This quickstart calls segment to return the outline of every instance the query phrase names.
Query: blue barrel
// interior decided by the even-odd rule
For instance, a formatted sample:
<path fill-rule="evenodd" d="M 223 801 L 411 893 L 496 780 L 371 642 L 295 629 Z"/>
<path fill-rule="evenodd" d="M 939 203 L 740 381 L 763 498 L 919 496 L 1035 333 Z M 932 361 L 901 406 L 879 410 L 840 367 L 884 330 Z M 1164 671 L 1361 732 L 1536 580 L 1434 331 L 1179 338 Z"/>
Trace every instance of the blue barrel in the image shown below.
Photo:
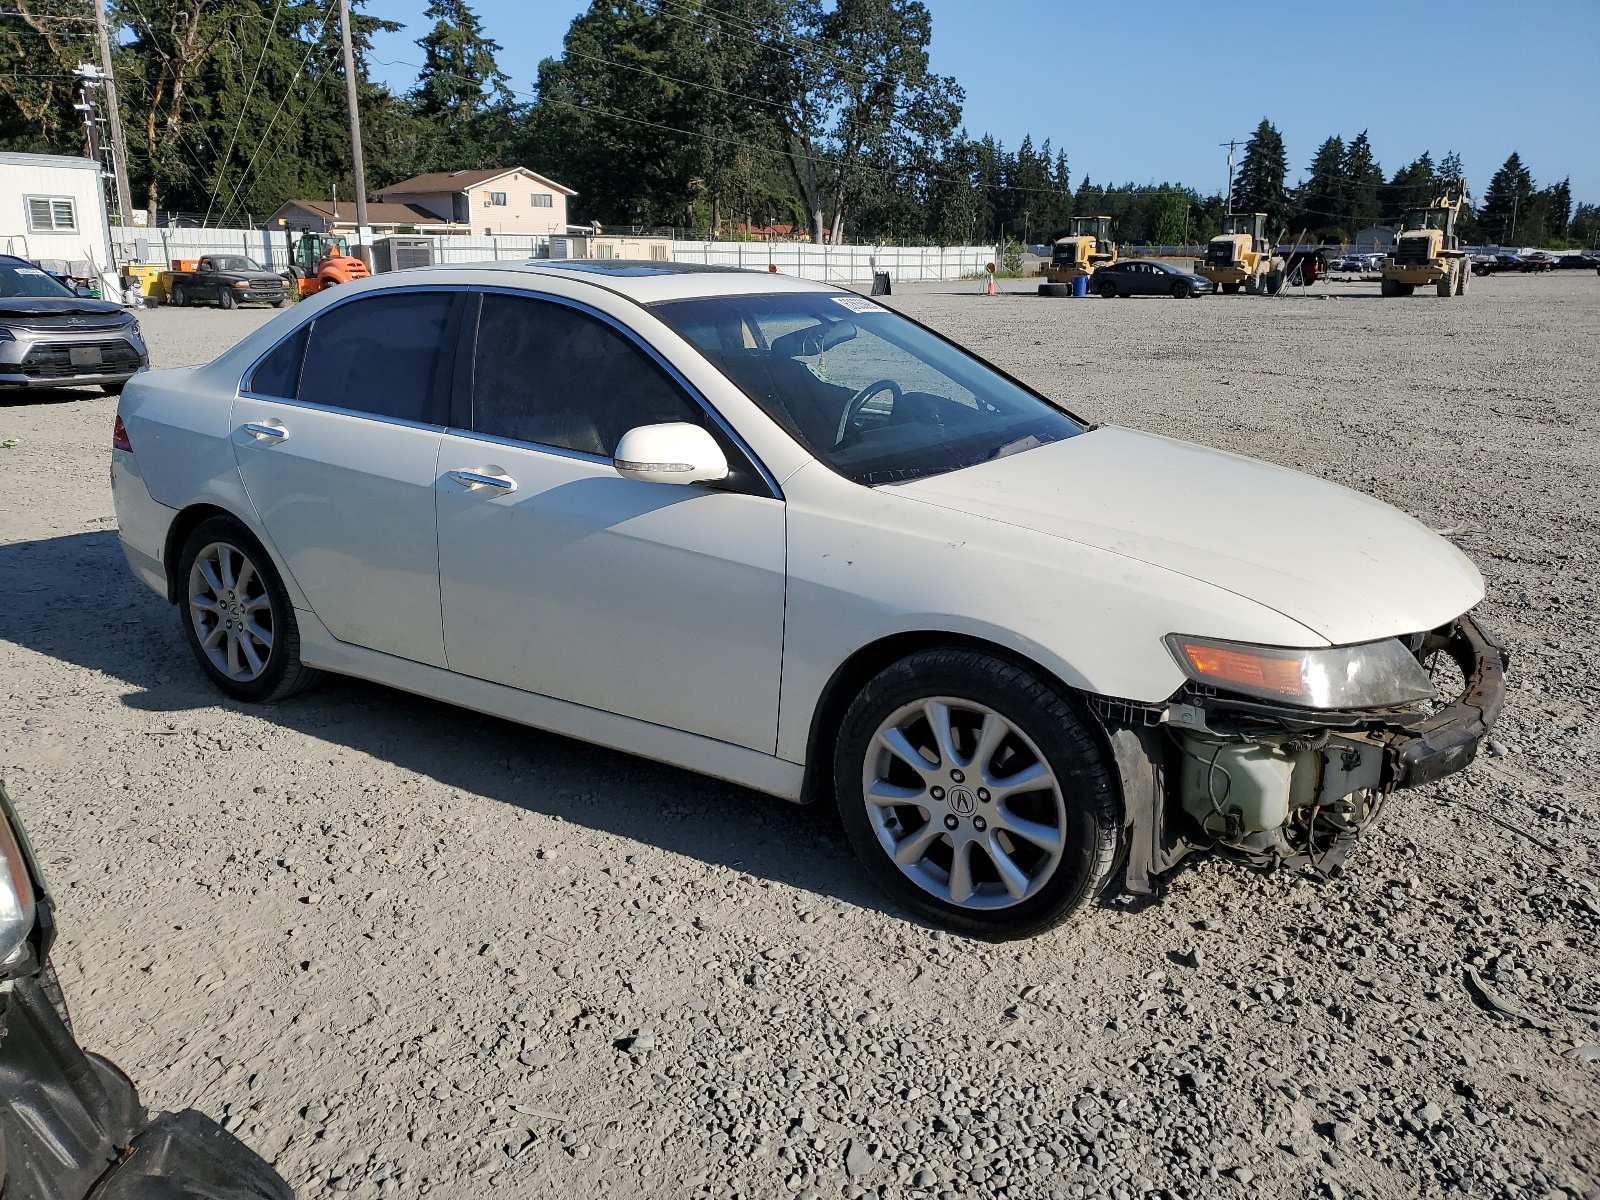
<path fill-rule="evenodd" d="M 1075 297 L 1087 297 L 1088 293 L 1088 275 L 1079 275 L 1073 278 L 1072 287 L 1072 295 Z"/>

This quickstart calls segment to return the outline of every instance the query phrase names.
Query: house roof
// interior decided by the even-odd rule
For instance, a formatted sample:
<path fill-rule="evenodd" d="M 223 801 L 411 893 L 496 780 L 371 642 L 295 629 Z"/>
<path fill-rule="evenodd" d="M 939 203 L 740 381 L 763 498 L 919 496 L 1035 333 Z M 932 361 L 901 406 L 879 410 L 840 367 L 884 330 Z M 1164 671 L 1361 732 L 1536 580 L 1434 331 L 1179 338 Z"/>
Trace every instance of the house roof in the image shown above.
<path fill-rule="evenodd" d="M 439 225 L 445 223 L 436 215 L 416 205 L 384 202 L 369 202 L 366 207 L 369 224 L 422 225 Z M 326 221 L 337 221 L 354 225 L 356 217 L 355 201 L 345 201 L 340 206 L 337 218 L 330 200 L 295 199 L 286 201 L 274 215 L 274 219 L 290 207 L 303 209 Z"/>
<path fill-rule="evenodd" d="M 518 172 L 522 172 L 542 184 L 567 196 L 576 196 L 577 192 L 524 167 L 503 168 L 426 173 L 376 190 L 377 194 L 434 193 L 463 191 Z"/>

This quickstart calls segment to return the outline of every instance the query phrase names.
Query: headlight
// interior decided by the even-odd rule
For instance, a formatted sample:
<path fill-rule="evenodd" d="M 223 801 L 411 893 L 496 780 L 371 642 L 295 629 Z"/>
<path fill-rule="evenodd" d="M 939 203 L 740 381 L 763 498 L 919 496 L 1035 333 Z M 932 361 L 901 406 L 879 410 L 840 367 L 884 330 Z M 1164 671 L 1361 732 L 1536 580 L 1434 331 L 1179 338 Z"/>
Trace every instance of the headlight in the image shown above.
<path fill-rule="evenodd" d="M 1400 641 L 1392 639 L 1351 646 L 1316 649 L 1276 648 L 1172 634 L 1165 640 L 1186 675 L 1194 681 L 1253 696 L 1314 709 L 1379 708 L 1430 698 L 1435 694 L 1429 675 Z"/>
<path fill-rule="evenodd" d="M 240 281 L 233 284 L 233 287 L 240 290 L 244 290 L 248 289 L 250 285 L 248 281 Z"/>
<path fill-rule="evenodd" d="M 35 898 L 27 862 L 4 807 L 0 807 L 0 869 L 0 966 L 12 964 L 19 957 L 33 928 L 35 920 Z"/>

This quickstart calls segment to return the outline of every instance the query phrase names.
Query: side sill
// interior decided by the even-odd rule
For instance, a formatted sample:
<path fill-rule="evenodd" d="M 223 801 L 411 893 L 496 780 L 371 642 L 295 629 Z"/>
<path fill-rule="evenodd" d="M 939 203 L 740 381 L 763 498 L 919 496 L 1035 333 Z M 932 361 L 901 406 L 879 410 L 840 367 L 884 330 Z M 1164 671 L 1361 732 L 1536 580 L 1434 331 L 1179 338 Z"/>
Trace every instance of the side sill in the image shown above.
<path fill-rule="evenodd" d="M 369 680 L 405 691 L 744 786 L 794 802 L 801 801 L 805 767 L 751 749 L 463 675 L 339 641 L 331 635 L 312 611 L 295 609 L 301 640 L 301 658 L 308 666 Z"/>

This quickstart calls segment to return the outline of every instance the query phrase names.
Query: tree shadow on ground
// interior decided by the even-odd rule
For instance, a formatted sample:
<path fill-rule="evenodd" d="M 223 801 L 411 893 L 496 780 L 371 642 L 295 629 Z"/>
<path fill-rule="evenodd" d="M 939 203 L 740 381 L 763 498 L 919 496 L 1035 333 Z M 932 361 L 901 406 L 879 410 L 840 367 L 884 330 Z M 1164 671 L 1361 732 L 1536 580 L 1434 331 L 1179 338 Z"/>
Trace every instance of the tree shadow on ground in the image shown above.
<path fill-rule="evenodd" d="M 173 722 L 220 709 L 243 713 L 393 764 L 447 786 L 716 865 L 909 919 L 876 890 L 855 862 L 831 805 L 801 807 L 745 788 L 363 681 L 334 676 L 313 692 L 273 705 L 240 705 L 219 693 L 195 664 L 181 633 L 179 613 L 130 574 L 113 530 L 0 545 L 0 639 L 114 677 L 140 690 L 123 699 L 130 707 L 167 716 Z M 353 765 L 347 787 L 359 798 L 362 783 Z"/>

